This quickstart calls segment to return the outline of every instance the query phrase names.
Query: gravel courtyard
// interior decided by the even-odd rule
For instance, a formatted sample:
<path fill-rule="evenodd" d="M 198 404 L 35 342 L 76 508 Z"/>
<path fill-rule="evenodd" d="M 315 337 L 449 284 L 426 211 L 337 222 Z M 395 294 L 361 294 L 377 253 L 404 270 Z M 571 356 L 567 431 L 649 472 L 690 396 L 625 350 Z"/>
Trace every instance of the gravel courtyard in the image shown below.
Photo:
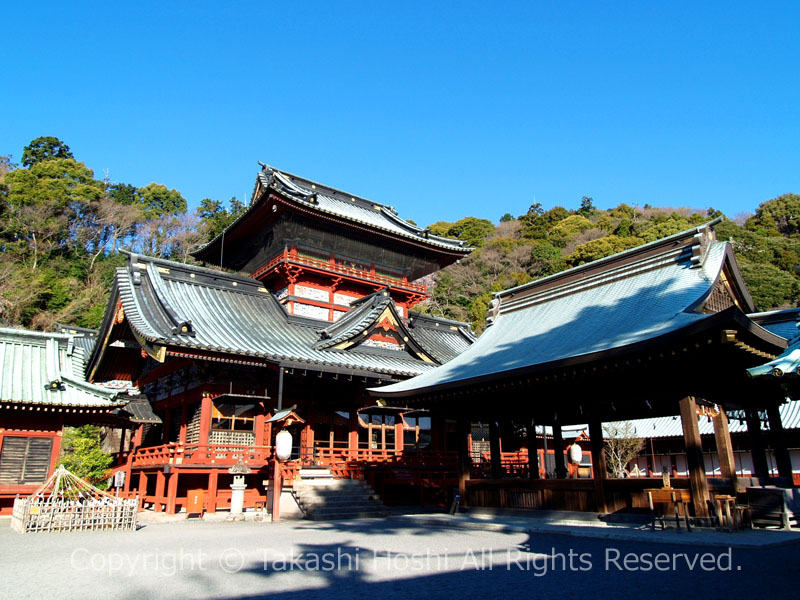
<path fill-rule="evenodd" d="M 638 542 L 543 533 L 517 533 L 439 528 L 392 520 L 368 520 L 351 522 L 213 523 L 192 521 L 150 524 L 133 533 L 18 534 L 0 522 L 0 598 L 25 598 L 315 598 L 448 598 L 573 597 L 630 599 L 653 598 L 752 598 L 771 591 L 793 595 L 800 581 L 800 543 L 758 548 Z"/>

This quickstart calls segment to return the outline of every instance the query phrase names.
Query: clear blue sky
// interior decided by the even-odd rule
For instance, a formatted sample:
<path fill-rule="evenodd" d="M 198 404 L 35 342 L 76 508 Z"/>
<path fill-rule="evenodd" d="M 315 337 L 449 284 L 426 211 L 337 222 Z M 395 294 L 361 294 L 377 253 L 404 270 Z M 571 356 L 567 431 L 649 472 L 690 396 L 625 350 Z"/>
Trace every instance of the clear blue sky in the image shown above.
<path fill-rule="evenodd" d="M 259 161 L 397 207 L 401 215 L 424 224 L 471 215 L 497 221 L 503 213 L 523 214 L 532 202 L 576 208 L 585 194 L 603 209 L 622 203 L 719 208 L 732 217 L 784 192 L 800 193 L 800 53 L 797 47 L 800 3 L 588 2 L 262 2 L 15 2 L 3 8 L 0 152 L 19 159 L 23 147 L 36 136 L 57 135 L 101 178 L 106 168 L 112 181 L 143 185 L 155 181 L 180 190 L 193 207 L 204 197 L 250 199 Z"/>

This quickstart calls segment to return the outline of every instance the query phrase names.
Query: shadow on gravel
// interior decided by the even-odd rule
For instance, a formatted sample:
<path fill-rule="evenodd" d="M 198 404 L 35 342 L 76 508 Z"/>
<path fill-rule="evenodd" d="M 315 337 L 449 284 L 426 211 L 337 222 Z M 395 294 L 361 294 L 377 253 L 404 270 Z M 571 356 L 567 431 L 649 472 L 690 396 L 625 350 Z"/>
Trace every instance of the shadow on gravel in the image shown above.
<path fill-rule="evenodd" d="M 563 596 L 577 594 L 619 600 L 654 598 L 752 599 L 763 595 L 765 588 L 790 591 L 800 580 L 800 544 L 768 549 L 740 549 L 640 543 L 536 534 L 529 534 L 524 541 L 499 550 L 452 549 L 444 555 L 434 553 L 411 555 L 393 551 L 374 552 L 349 543 L 300 545 L 296 555 L 267 557 L 262 564 L 251 564 L 238 573 L 263 578 L 263 588 L 248 595 L 227 596 L 231 600 L 324 598 L 328 600 L 370 597 L 382 600 L 389 598 L 439 598 L 472 597 L 490 598 Z M 304 572 L 305 589 L 281 589 L 280 575 L 292 570 Z M 403 524 L 374 522 L 356 524 L 362 531 L 409 532 Z M 330 527 L 345 527 L 345 522 L 331 522 Z"/>

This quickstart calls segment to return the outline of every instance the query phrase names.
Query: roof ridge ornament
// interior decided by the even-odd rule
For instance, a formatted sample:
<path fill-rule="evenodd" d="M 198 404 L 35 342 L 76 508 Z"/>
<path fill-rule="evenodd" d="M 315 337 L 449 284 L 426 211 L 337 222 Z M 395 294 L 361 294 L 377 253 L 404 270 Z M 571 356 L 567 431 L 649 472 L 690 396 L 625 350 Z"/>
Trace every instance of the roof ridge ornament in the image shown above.
<path fill-rule="evenodd" d="M 693 242 L 691 262 L 691 268 L 699 268 L 704 264 L 710 248 L 716 240 L 716 236 L 711 222 L 702 229 L 698 231 L 693 237 Z"/>

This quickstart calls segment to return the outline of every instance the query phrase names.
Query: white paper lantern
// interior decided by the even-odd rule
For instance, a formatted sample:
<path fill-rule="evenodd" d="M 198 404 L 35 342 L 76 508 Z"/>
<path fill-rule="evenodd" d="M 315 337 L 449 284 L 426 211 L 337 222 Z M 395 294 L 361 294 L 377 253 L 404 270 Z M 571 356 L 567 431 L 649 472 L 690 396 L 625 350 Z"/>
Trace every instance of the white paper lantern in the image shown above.
<path fill-rule="evenodd" d="M 292 436 L 290 432 L 284 429 L 277 433 L 276 438 L 276 455 L 279 461 L 284 461 L 290 458 L 292 450 Z"/>
<path fill-rule="evenodd" d="M 580 464 L 582 460 L 583 456 L 582 448 L 577 444 L 572 444 L 569 449 L 569 459 L 572 464 Z"/>

